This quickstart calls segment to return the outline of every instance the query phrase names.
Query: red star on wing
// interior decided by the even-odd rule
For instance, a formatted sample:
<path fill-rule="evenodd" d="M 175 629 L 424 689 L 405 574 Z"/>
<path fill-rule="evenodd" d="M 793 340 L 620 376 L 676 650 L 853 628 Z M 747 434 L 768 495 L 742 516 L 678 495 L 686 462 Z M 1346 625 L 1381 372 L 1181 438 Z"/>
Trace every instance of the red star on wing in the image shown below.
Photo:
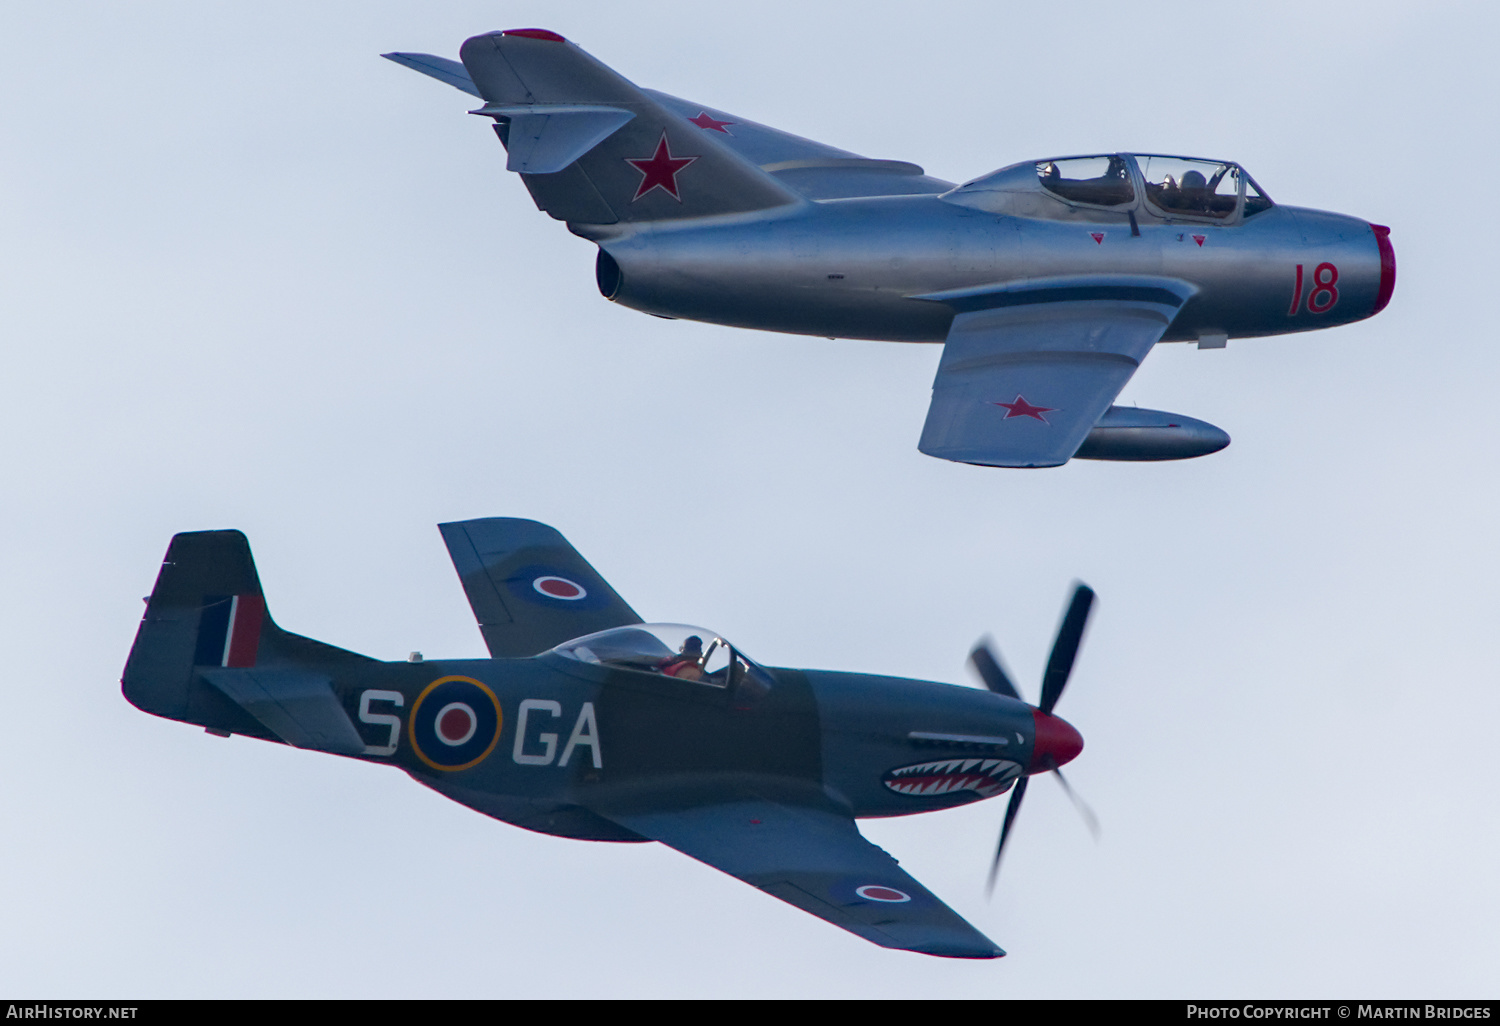
<path fill-rule="evenodd" d="M 1033 405 L 1027 402 L 1019 393 L 1014 402 L 1006 403 L 991 403 L 995 405 L 1006 408 L 1008 411 L 1004 419 L 1010 419 L 1016 417 L 1030 417 L 1044 423 L 1050 423 L 1041 415 L 1047 412 L 1055 412 L 1057 408 L 1047 408 Z"/>
<path fill-rule="evenodd" d="M 670 151 L 665 128 L 652 157 L 644 159 L 626 158 L 626 161 L 642 173 L 643 178 L 632 200 L 633 202 L 658 187 L 667 192 L 675 199 L 681 202 L 676 179 L 677 174 L 699 158 L 695 157 L 673 157 Z"/>
<path fill-rule="evenodd" d="M 736 124 L 736 122 L 716 120 L 705 111 L 696 116 L 687 120 L 703 129 L 717 131 L 729 135 L 725 126 Z"/>

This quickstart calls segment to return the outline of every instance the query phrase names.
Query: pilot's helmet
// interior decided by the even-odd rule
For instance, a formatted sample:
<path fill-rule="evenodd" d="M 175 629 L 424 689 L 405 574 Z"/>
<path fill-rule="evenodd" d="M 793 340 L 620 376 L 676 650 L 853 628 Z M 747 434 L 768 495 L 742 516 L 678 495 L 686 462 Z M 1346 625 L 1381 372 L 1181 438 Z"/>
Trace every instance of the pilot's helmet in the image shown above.
<path fill-rule="evenodd" d="M 683 654 L 694 653 L 701 653 L 703 648 L 703 642 L 700 636 L 694 635 L 690 635 L 683 641 L 682 650 Z"/>
<path fill-rule="evenodd" d="M 1185 190 L 1201 190 L 1206 188 L 1207 184 L 1205 177 L 1202 173 L 1196 170 L 1190 170 L 1183 174 L 1181 182 L 1181 188 Z"/>

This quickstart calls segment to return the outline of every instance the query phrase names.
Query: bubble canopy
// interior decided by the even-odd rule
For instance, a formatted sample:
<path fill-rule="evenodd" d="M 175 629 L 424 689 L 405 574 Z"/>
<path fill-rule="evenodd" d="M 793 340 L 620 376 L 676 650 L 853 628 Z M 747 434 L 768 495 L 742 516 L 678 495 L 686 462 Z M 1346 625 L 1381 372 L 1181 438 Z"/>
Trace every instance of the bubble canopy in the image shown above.
<path fill-rule="evenodd" d="M 967 183 L 943 195 L 945 201 L 975 208 L 1030 217 L 1076 219 L 1107 210 L 1174 221 L 1183 219 L 1226 222 L 1250 217 L 1275 205 L 1236 162 L 1153 154 L 1116 153 L 1052 158 L 1013 165 Z"/>
<path fill-rule="evenodd" d="M 736 650 L 732 645 L 714 632 L 688 625 L 661 623 L 618 627 L 577 638 L 555 647 L 552 652 L 563 657 L 602 667 L 648 673 L 719 688 L 737 688 L 749 685 L 758 690 L 768 690 L 773 682 L 768 672 Z"/>

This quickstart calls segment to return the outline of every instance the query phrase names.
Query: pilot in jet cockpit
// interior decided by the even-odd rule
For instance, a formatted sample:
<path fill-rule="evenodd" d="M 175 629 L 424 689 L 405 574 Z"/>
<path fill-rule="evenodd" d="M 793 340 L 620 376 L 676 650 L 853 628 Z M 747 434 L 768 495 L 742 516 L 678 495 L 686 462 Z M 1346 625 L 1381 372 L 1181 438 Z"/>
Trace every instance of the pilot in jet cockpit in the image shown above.
<path fill-rule="evenodd" d="M 1107 220 L 1110 212 L 1135 220 L 1175 222 L 1188 219 L 1221 224 L 1237 223 L 1273 207 L 1272 202 L 1237 164 L 1230 162 L 1147 154 L 1105 154 L 1090 156 L 1056 158 L 1014 165 L 973 181 L 945 195 L 945 201 L 994 212 L 1050 220 Z"/>

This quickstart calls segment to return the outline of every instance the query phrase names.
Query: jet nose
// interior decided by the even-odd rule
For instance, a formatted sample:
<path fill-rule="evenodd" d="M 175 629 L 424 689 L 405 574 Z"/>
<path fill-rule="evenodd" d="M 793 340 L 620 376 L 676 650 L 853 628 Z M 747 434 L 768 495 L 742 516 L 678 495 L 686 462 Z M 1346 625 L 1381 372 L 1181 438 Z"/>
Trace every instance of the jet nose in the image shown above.
<path fill-rule="evenodd" d="M 1396 265 L 1393 247 L 1389 239 L 1390 231 L 1389 227 L 1372 223 L 1370 226 L 1374 235 L 1380 258 L 1380 282 L 1375 304 L 1371 315 L 1378 314 L 1388 305 L 1393 293 L 1396 274 Z"/>
<path fill-rule="evenodd" d="M 1063 765 L 1075 758 L 1083 748 L 1083 739 L 1074 727 L 1059 717 L 1033 710 L 1035 733 L 1035 740 L 1031 762 L 1027 773 L 1044 772 Z"/>

